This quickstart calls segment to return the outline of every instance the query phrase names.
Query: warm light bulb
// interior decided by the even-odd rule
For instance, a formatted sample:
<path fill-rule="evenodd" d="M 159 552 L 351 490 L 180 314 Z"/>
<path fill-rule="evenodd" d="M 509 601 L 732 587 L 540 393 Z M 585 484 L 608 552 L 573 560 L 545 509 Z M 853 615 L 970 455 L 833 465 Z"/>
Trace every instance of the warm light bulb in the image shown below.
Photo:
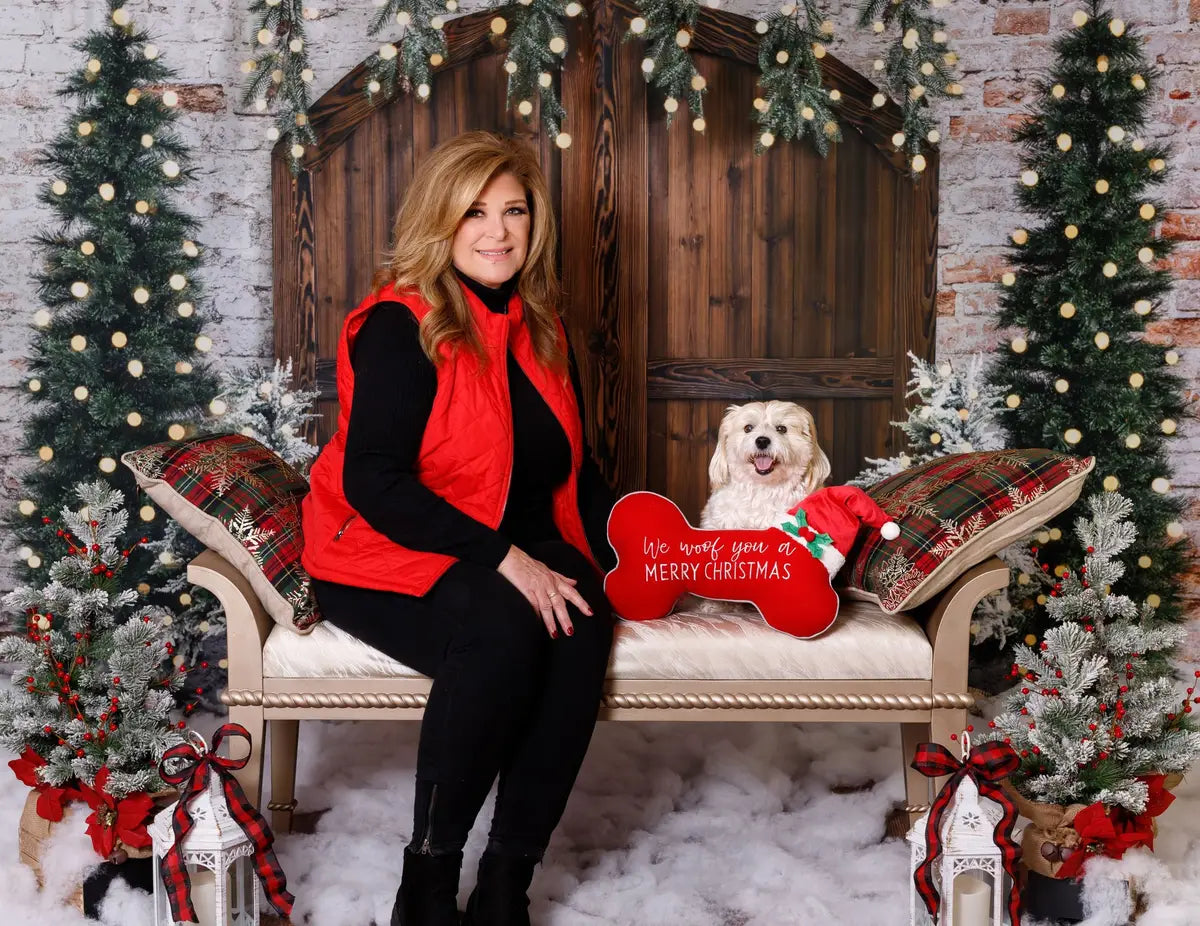
<path fill-rule="evenodd" d="M 430 86 L 426 83 L 422 83 L 417 86 L 417 96 L 422 99 L 425 99 L 429 97 L 431 90 Z"/>
<path fill-rule="evenodd" d="M 167 433 L 170 439 L 178 441 L 183 439 L 186 433 L 185 427 L 178 423 L 174 423 L 169 426 Z"/>
<path fill-rule="evenodd" d="M 633 19 L 630 24 L 630 30 L 635 34 L 641 35 L 647 28 L 647 21 L 642 17 L 638 16 Z"/>
<path fill-rule="evenodd" d="M 568 133 L 560 132 L 555 138 L 555 144 L 561 149 L 566 149 L 570 147 L 572 143 L 572 138 Z"/>
<path fill-rule="evenodd" d="M 126 421 L 130 426 L 137 427 L 141 425 L 143 420 L 142 416 L 137 411 L 131 411 L 126 417 Z"/>
<path fill-rule="evenodd" d="M 110 183 L 103 183 L 98 186 L 98 191 L 102 199 L 106 201 L 111 201 L 115 196 L 115 187 Z"/>
<path fill-rule="evenodd" d="M 648 56 L 641 61 L 641 70 L 647 74 L 651 73 L 655 67 L 655 63 L 653 59 Z"/>
<path fill-rule="evenodd" d="M 1174 350 L 1169 350 L 1165 353 L 1164 358 L 1165 362 L 1169 365 L 1176 365 L 1179 361 L 1179 354 Z"/>
<path fill-rule="evenodd" d="M 111 342 L 114 347 L 119 348 L 123 348 L 127 343 L 127 337 L 125 333 L 121 331 L 115 331 L 111 337 Z"/>
<path fill-rule="evenodd" d="M 1062 133 L 1057 136 L 1056 142 L 1059 148 L 1065 152 L 1070 150 L 1073 144 L 1072 137 L 1066 133 Z"/>
<path fill-rule="evenodd" d="M 1139 74 L 1135 74 L 1131 76 L 1131 84 L 1138 90 L 1145 90 L 1147 85 L 1143 76 Z"/>
<path fill-rule="evenodd" d="M 673 113 L 677 111 L 678 107 L 678 102 L 676 98 L 668 96 L 664 101 L 663 106 L 666 112 Z"/>
<path fill-rule="evenodd" d="M 85 336 L 76 334 L 70 339 L 70 346 L 72 350 L 80 352 L 86 349 L 87 341 Z"/>
<path fill-rule="evenodd" d="M 1076 313 L 1076 308 L 1074 304 L 1070 302 L 1064 302 L 1060 307 L 1060 312 L 1061 316 L 1068 319 L 1073 317 Z"/>
<path fill-rule="evenodd" d="M 927 165 L 925 157 L 920 154 L 916 154 L 912 160 L 912 167 L 915 172 L 923 172 Z"/>
<path fill-rule="evenodd" d="M 169 178 L 176 178 L 180 173 L 180 166 L 175 160 L 167 160 L 162 165 L 162 172 Z"/>
<path fill-rule="evenodd" d="M 1117 490 L 1120 484 L 1118 479 L 1115 476 L 1109 475 L 1102 480 L 1102 487 L 1107 491 L 1112 492 Z"/>
<path fill-rule="evenodd" d="M 1125 130 L 1120 126 L 1114 125 L 1107 128 L 1107 135 L 1110 140 L 1115 143 L 1120 143 L 1125 137 Z"/>
<path fill-rule="evenodd" d="M 1183 528 L 1181 523 L 1172 521 L 1168 523 L 1166 527 L 1166 532 L 1169 537 L 1174 538 L 1178 538 L 1183 536 Z"/>
<path fill-rule="evenodd" d="M 775 141 L 775 136 L 770 132 L 763 132 L 759 138 L 760 144 L 764 147 L 769 147 L 773 145 Z"/>
<path fill-rule="evenodd" d="M 1113 262 L 1109 261 L 1104 264 L 1102 268 L 1102 272 L 1104 276 L 1110 278 L 1115 276 L 1118 271 L 1117 265 Z"/>
<path fill-rule="evenodd" d="M 1175 420 L 1170 418 L 1162 420 L 1160 427 L 1163 433 L 1169 435 L 1176 433 L 1177 428 L 1177 424 Z"/>
<path fill-rule="evenodd" d="M 1064 233 L 1067 238 L 1071 240 L 1075 239 L 1078 235 L 1078 226 L 1071 224 L 1064 229 Z"/>
<path fill-rule="evenodd" d="M 1124 21 L 1118 18 L 1113 18 L 1109 24 L 1109 28 L 1114 36 L 1120 36 L 1124 34 L 1125 29 L 1125 25 Z"/>
<path fill-rule="evenodd" d="M 1151 481 L 1151 487 L 1153 491 L 1160 494 L 1164 494 L 1170 491 L 1171 487 L 1170 483 L 1165 477 L 1157 477 Z"/>
<path fill-rule="evenodd" d="M 802 118 L 807 121 L 811 121 L 815 116 L 814 110 L 808 106 L 803 106 L 801 112 Z"/>
<path fill-rule="evenodd" d="M 42 389 L 42 383 L 40 379 L 36 378 L 33 378 L 28 381 L 27 386 L 30 391 L 36 393 Z"/>
<path fill-rule="evenodd" d="M 139 214 L 143 215 L 148 213 L 150 209 L 150 204 L 144 200 L 138 200 L 135 204 L 135 211 Z"/>
<path fill-rule="evenodd" d="M 54 452 L 51 447 L 44 445 L 38 449 L 38 457 L 44 462 L 48 462 L 54 457 Z"/>
<path fill-rule="evenodd" d="M 891 138 L 891 142 L 896 148 L 900 148 L 904 144 L 906 137 L 903 132 L 895 132 Z"/>
<path fill-rule="evenodd" d="M 1106 332 L 1100 331 L 1094 337 L 1094 342 L 1098 349 L 1103 350 L 1107 349 L 1110 344 L 1110 337 Z"/>
<path fill-rule="evenodd" d="M 134 290 L 133 295 L 135 302 L 142 305 L 146 304 L 150 298 L 150 292 L 144 287 L 139 287 Z"/>
<path fill-rule="evenodd" d="M 45 327 L 49 325 L 51 321 L 51 315 L 46 309 L 40 309 L 34 313 L 33 322 L 37 327 Z"/>
<path fill-rule="evenodd" d="M 391 43 L 384 43 L 379 50 L 379 56 L 382 60 L 389 61 L 395 58 L 398 51 L 397 46 Z"/>
<path fill-rule="evenodd" d="M 786 64 L 789 59 L 789 53 L 785 50 L 781 50 L 776 53 L 775 57 L 778 64 Z"/>
<path fill-rule="evenodd" d="M 201 352 L 207 352 L 212 348 L 213 343 L 210 337 L 202 334 L 195 339 L 195 348 Z"/>
<path fill-rule="evenodd" d="M 1028 232 L 1024 229 L 1019 228 L 1013 231 L 1011 235 L 1012 240 L 1018 245 L 1024 245 L 1028 240 Z"/>
<path fill-rule="evenodd" d="M 681 48 L 685 48 L 689 46 L 691 42 L 691 35 L 689 31 L 685 29 L 681 29 L 676 33 L 675 40 L 676 44 Z"/>
<path fill-rule="evenodd" d="M 144 505 L 139 510 L 139 516 L 142 520 L 147 522 L 151 521 L 155 518 L 156 512 L 153 506 L 149 505 Z"/>
<path fill-rule="evenodd" d="M 872 96 L 872 106 L 875 108 L 879 108 L 885 105 L 887 98 L 882 92 L 878 92 Z"/>
<path fill-rule="evenodd" d="M 1019 395 L 1011 394 L 1006 397 L 1006 404 L 1008 408 L 1015 409 L 1022 403 Z"/>
<path fill-rule="evenodd" d="M 1081 432 L 1075 428 L 1069 428 L 1064 433 L 1064 440 L 1070 444 L 1077 444 L 1082 438 Z"/>
<path fill-rule="evenodd" d="M 37 507 L 33 501 L 28 499 L 24 499 L 19 502 L 18 508 L 20 513 L 25 516 L 30 516 L 35 512 Z"/>
<path fill-rule="evenodd" d="M 90 288 L 85 282 L 77 281 L 71 285 L 70 290 L 73 296 L 80 299 L 87 297 L 90 292 Z"/>
<path fill-rule="evenodd" d="M 177 313 L 182 317 L 186 318 L 191 316 L 194 312 L 194 305 L 189 302 L 182 302 L 177 307 Z"/>
<path fill-rule="evenodd" d="M 113 11 L 111 15 L 114 23 L 119 26 L 123 27 L 128 25 L 130 21 L 130 15 L 122 6 Z"/>
<path fill-rule="evenodd" d="M 1004 286 L 1011 286 L 1015 283 L 1016 277 L 1014 273 L 1010 271 L 1003 273 L 1001 281 Z"/>
<path fill-rule="evenodd" d="M 168 281 L 171 288 L 177 291 L 181 290 L 187 286 L 187 280 L 185 276 L 178 274 L 172 274 Z"/>
<path fill-rule="evenodd" d="M 1039 177 L 1038 173 L 1033 170 L 1026 170 L 1021 173 L 1020 179 L 1023 184 L 1031 187 L 1037 184 Z"/>
<path fill-rule="evenodd" d="M 1099 194 L 1106 194 L 1110 188 L 1109 182 L 1105 179 L 1102 178 L 1097 180 L 1094 186 L 1095 191 Z"/>
<path fill-rule="evenodd" d="M 1150 556 L 1144 554 L 1138 557 L 1138 566 L 1141 568 L 1150 568 L 1153 562 Z"/>
<path fill-rule="evenodd" d="M 116 467 L 116 461 L 110 457 L 102 457 L 99 461 L 99 469 L 105 473 L 111 473 L 115 471 Z"/>
<path fill-rule="evenodd" d="M 1141 439 L 1139 435 L 1135 433 L 1133 433 L 1126 436 L 1125 441 L 1125 446 L 1130 449 L 1135 449 L 1139 447 L 1141 443 Z"/>
<path fill-rule="evenodd" d="M 1141 388 L 1144 384 L 1144 377 L 1142 373 L 1138 372 L 1134 372 L 1130 376 L 1128 380 L 1132 388 Z"/>
<path fill-rule="evenodd" d="M 127 369 L 130 374 L 135 377 L 139 377 L 143 374 L 144 370 L 143 364 L 140 360 L 134 359 L 127 362 Z"/>
<path fill-rule="evenodd" d="M 1096 60 L 1096 68 L 1098 72 L 1105 73 L 1109 67 L 1109 58 L 1105 55 L 1099 55 Z"/>
<path fill-rule="evenodd" d="M 227 409 L 227 405 L 225 401 L 219 398 L 214 398 L 209 404 L 209 412 L 215 416 L 220 416 L 226 413 Z"/>
<path fill-rule="evenodd" d="M 176 373 L 182 375 L 190 374 L 193 369 L 191 362 L 181 360 L 176 362 L 174 368 Z"/>
<path fill-rule="evenodd" d="M 1021 337 L 1017 337 L 1012 340 L 1011 344 L 1011 348 L 1014 352 L 1019 354 L 1025 352 L 1028 346 L 1027 341 Z"/>
<path fill-rule="evenodd" d="M 76 400 L 83 401 L 87 399 L 89 395 L 89 391 L 86 386 L 80 385 L 73 390 L 73 395 Z"/>
<path fill-rule="evenodd" d="M 1062 84 L 1055 84 L 1050 92 L 1055 99 L 1061 99 L 1065 96 L 1066 90 Z"/>
<path fill-rule="evenodd" d="M 497 16 L 490 21 L 490 28 L 493 34 L 500 35 L 506 31 L 507 27 L 507 22 L 503 17 Z"/>
<path fill-rule="evenodd" d="M 1149 161 L 1149 167 L 1152 171 L 1157 172 L 1162 171 L 1165 167 L 1165 160 L 1161 158 L 1154 158 Z"/>
<path fill-rule="evenodd" d="M 553 79 L 552 75 L 548 72 L 541 72 L 538 77 L 538 82 L 540 87 L 548 88 L 552 85 Z"/>
<path fill-rule="evenodd" d="M 1066 393 L 1069 389 L 1069 382 L 1063 378 L 1058 378 L 1055 382 L 1055 389 L 1059 394 Z"/>

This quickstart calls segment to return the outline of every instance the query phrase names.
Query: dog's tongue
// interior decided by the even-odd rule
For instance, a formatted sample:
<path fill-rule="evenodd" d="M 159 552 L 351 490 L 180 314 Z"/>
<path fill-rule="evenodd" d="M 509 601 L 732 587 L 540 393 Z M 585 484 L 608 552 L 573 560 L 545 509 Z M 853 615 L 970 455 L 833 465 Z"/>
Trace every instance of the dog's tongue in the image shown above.
<path fill-rule="evenodd" d="M 770 454 L 760 453 L 753 458 L 757 473 L 764 474 L 770 471 L 774 463 L 773 457 Z"/>

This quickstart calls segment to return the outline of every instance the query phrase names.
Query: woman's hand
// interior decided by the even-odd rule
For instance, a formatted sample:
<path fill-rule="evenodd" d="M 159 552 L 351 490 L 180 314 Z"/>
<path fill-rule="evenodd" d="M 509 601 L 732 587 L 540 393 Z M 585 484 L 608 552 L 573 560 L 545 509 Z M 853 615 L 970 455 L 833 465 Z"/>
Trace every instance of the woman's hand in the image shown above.
<path fill-rule="evenodd" d="M 576 580 L 559 574 L 513 545 L 497 568 L 498 572 L 519 590 L 540 615 L 551 637 L 557 637 L 556 621 L 567 635 L 573 634 L 573 627 L 567 612 L 566 601 L 571 601 L 585 614 L 590 616 L 593 612 L 575 588 Z"/>

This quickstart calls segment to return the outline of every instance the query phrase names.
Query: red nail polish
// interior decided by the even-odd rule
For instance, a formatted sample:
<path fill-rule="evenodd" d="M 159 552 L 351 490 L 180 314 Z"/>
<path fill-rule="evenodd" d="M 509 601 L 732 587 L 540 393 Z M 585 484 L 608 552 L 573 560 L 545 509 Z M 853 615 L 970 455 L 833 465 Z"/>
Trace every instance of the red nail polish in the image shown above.
<path fill-rule="evenodd" d="M 568 636 L 573 635 L 573 627 L 566 629 L 566 633 Z"/>
<path fill-rule="evenodd" d="M 552 639 L 556 639 L 559 633 L 555 630 L 550 632 L 550 635 Z"/>

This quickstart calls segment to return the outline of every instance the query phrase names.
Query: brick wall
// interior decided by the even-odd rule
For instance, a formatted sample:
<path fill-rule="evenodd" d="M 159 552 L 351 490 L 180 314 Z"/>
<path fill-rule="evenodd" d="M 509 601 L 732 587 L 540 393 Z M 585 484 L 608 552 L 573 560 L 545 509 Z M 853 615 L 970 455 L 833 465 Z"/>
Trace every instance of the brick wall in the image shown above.
<path fill-rule="evenodd" d="M 1019 160 L 1007 136 L 1031 102 L 1029 81 L 1047 68 L 1053 36 L 1068 27 L 1077 3 L 958 0 L 943 11 L 963 72 L 964 96 L 941 109 L 943 143 L 938 289 L 938 355 L 951 359 L 994 347 L 995 282 L 1003 271 L 1006 235 L 1023 222 L 1012 194 Z M 200 160 L 199 181 L 189 190 L 187 207 L 205 223 L 202 239 L 211 248 L 205 280 L 221 320 L 211 328 L 218 363 L 230 365 L 270 356 L 270 250 L 267 118 L 239 106 L 240 63 L 247 55 L 252 22 L 242 1 L 202 0 L 192 3 L 130 1 L 134 19 L 151 30 L 166 62 L 178 71 L 184 115 L 181 128 Z M 47 0 L 7 0 L 0 9 L 0 287 L 0 504 L 11 505 L 23 461 L 12 456 L 24 389 L 23 359 L 29 336 L 28 320 L 37 306 L 35 287 L 24 271 L 29 232 L 46 221 L 34 195 L 44 179 L 33 159 L 62 123 L 67 109 L 53 92 L 63 73 L 80 63 L 69 44 L 100 23 L 105 11 L 100 0 L 63 4 Z M 1114 13 L 1143 28 L 1151 57 L 1165 70 L 1149 133 L 1175 142 L 1163 232 L 1180 241 L 1171 265 L 1179 280 L 1153 335 L 1173 338 L 1182 348 L 1182 369 L 1200 392 L 1200 110 L 1200 0 L 1114 0 Z M 320 15 L 309 27 L 317 96 L 375 48 L 365 28 L 374 10 L 369 0 L 312 0 Z M 1177 488 L 1191 499 L 1187 529 L 1200 542 L 1200 429 L 1188 422 L 1173 457 Z M 832 52 L 868 76 L 881 44 L 853 27 L 855 2 L 831 0 L 826 5 L 841 37 Z M 724 6 L 748 13 L 770 8 L 770 4 L 726 0 Z M 1193 602 L 1200 606 L 1200 574 L 1192 576 Z M 1191 653 L 1200 659 L 1200 632 Z M 6 585 L 4 565 L 0 558 L 0 585 Z"/>

